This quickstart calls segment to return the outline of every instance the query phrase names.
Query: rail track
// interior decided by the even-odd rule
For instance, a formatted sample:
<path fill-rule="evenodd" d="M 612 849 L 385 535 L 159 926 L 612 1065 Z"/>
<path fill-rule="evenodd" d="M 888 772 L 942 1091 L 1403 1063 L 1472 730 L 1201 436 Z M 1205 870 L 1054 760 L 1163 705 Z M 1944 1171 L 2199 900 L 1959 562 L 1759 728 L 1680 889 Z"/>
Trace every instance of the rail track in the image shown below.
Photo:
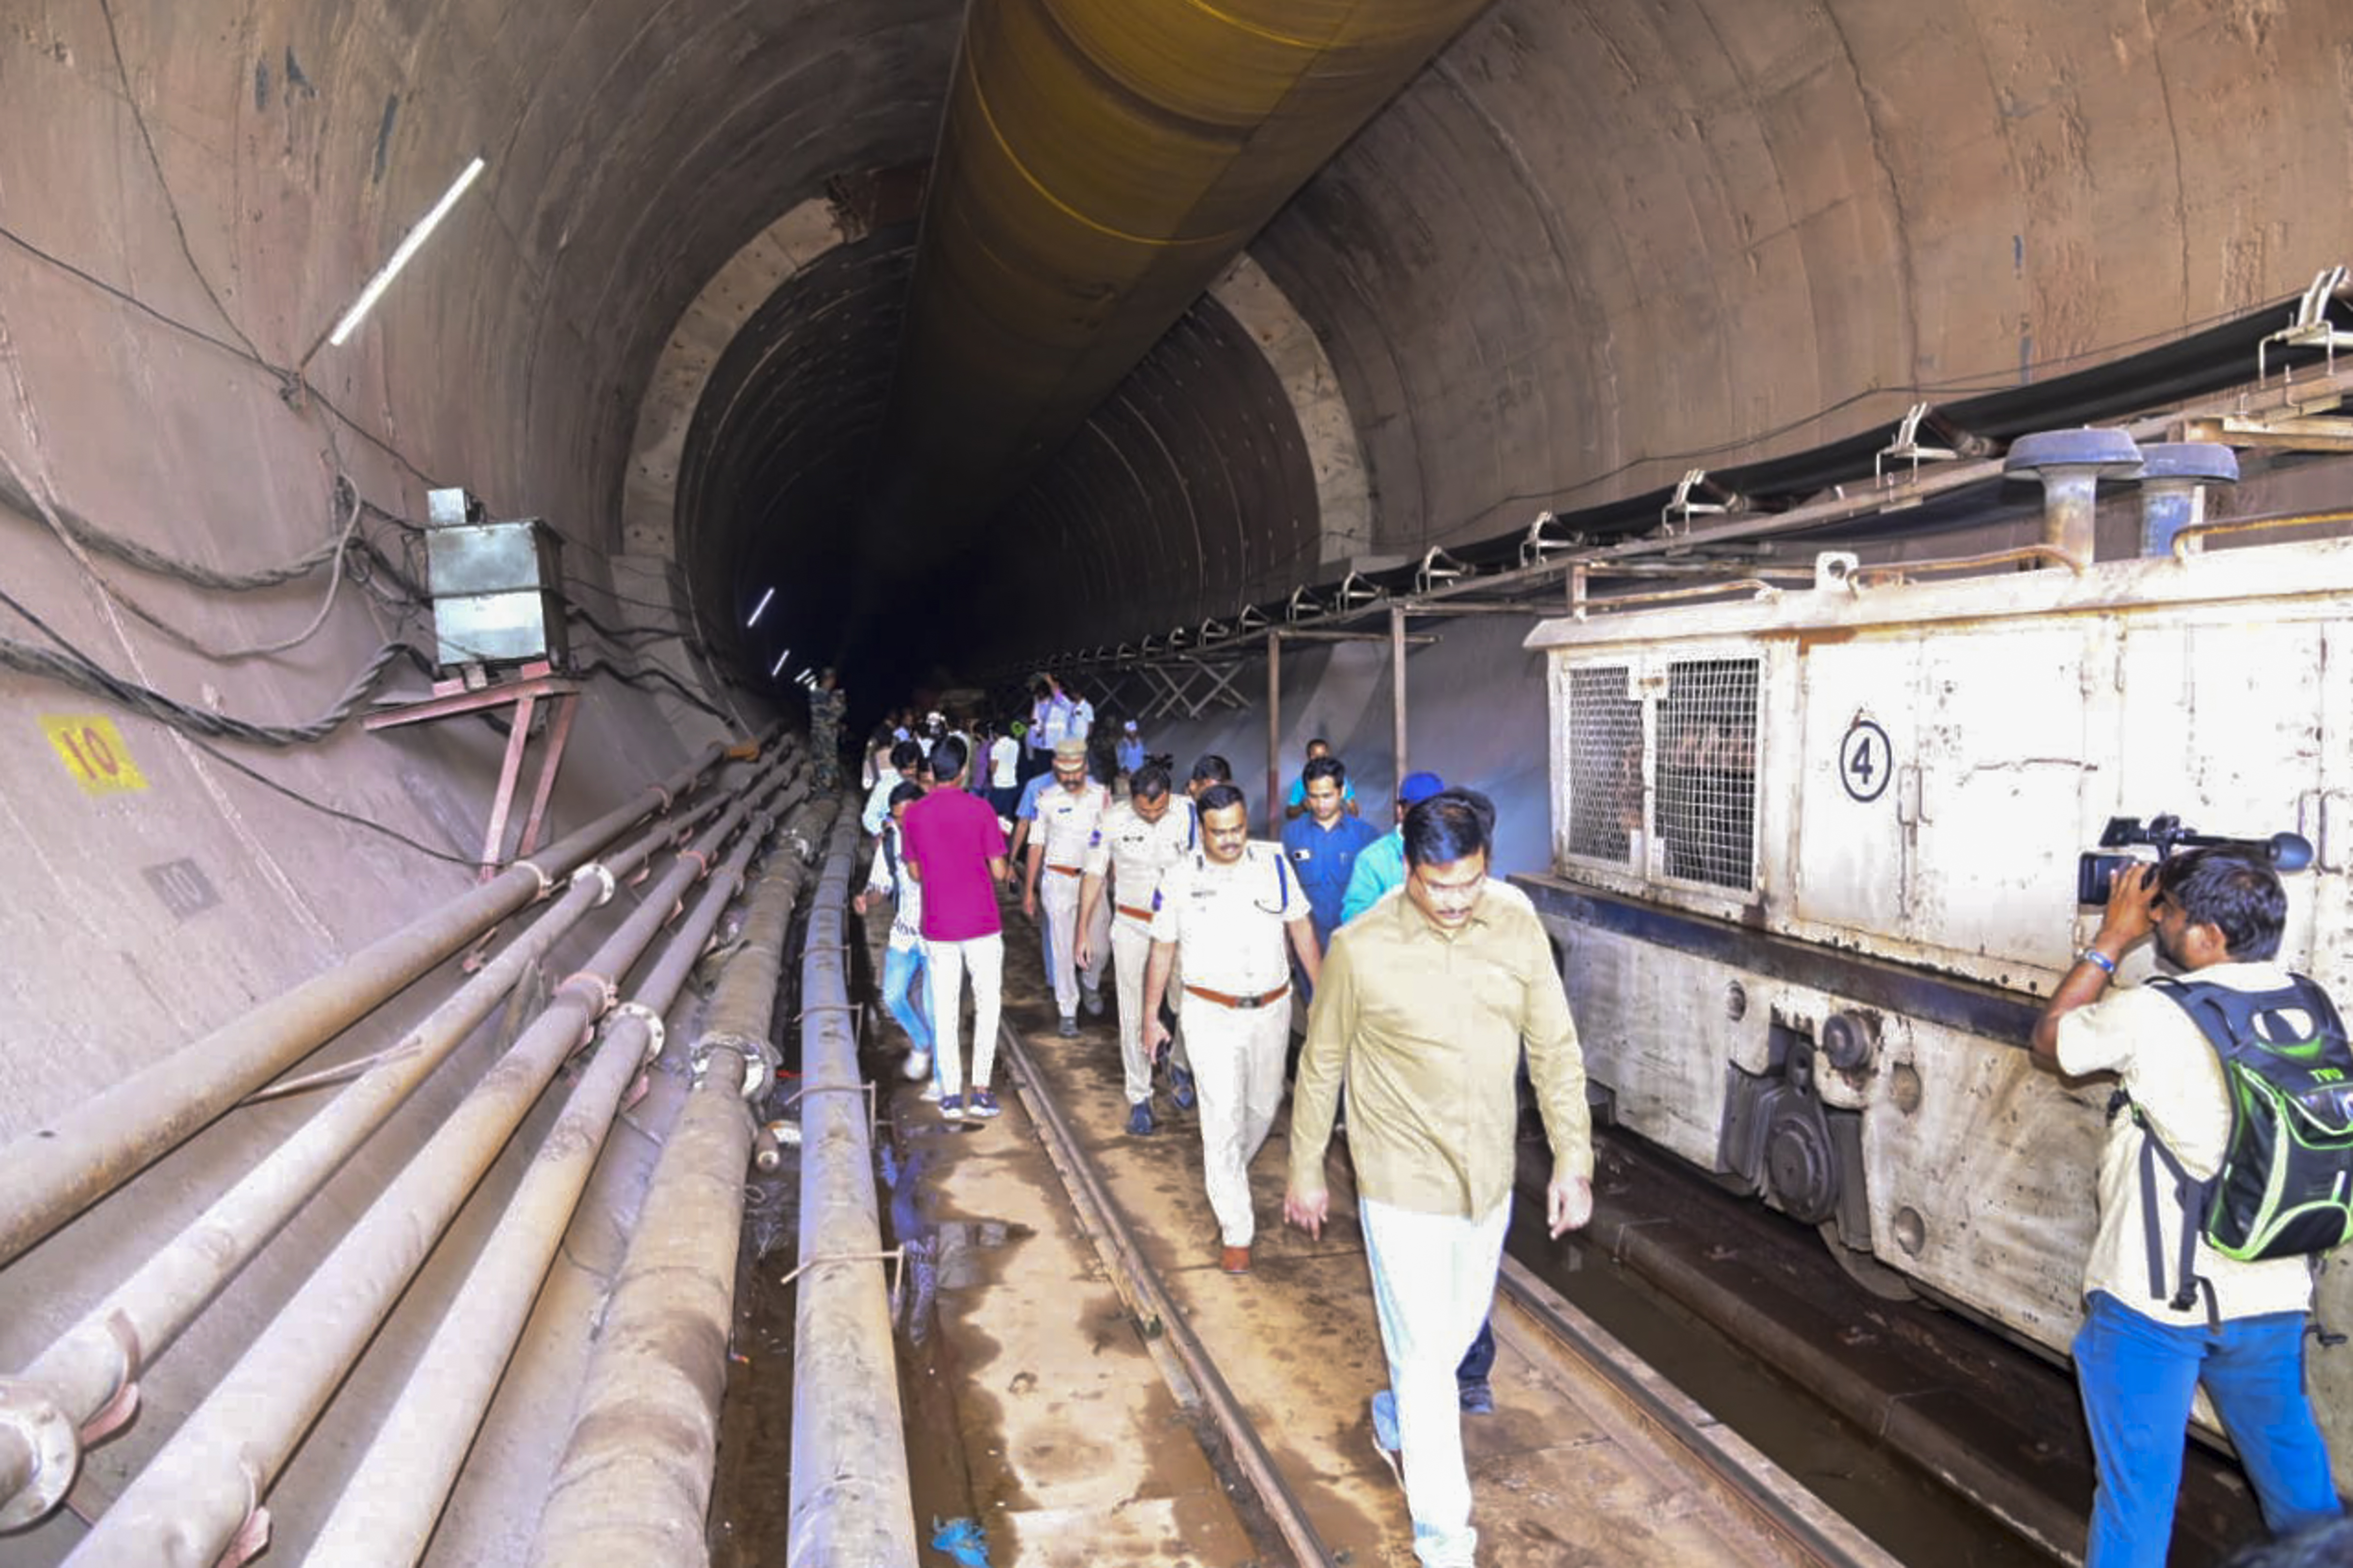
<path fill-rule="evenodd" d="M 1472 1453 L 1482 1563 L 1774 1563 L 1870 1568 L 1896 1561 L 1518 1262 L 1506 1258 L 1494 1318 L 1499 1342 L 1516 1358 L 1514 1386 L 1542 1401 L 1525 1422 L 1531 1445 L 1490 1462 Z M 1089 1152 L 1058 1092 L 1059 1065 L 1025 1042 L 1009 1017 L 999 1037 L 1019 1104 L 1069 1197 L 1077 1220 L 1258 1548 L 1261 1561 L 1335 1565 L 1366 1563 L 1366 1513 L 1378 1510 L 1388 1561 L 1408 1563 L 1405 1502 L 1392 1490 L 1370 1510 L 1335 1489 L 1330 1466 L 1307 1460 L 1289 1426 L 1318 1425 L 1315 1394 L 1288 1394 L 1259 1339 L 1240 1333 L 1227 1310 L 1196 1312 L 1152 1254 L 1166 1242 L 1145 1230 Z M 1309 1297 L 1317 1314 L 1373 1316 L 1359 1249 L 1291 1253 L 1239 1289 Z M 1164 1141 L 1191 1144 L 1186 1130 L 1169 1127 Z M 1198 1155 L 1185 1147 L 1184 1170 L 1198 1173 Z"/>

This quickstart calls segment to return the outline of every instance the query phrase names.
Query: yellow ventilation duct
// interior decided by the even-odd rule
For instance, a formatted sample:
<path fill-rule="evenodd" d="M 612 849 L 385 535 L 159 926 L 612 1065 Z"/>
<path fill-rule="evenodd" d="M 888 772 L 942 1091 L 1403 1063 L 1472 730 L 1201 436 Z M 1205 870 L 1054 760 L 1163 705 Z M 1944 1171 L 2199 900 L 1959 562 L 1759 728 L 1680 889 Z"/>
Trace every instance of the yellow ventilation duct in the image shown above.
<path fill-rule="evenodd" d="M 930 185 L 881 458 L 877 558 L 917 564 L 1008 500 L 1304 182 L 1486 4 L 1481 0 L 973 0 Z"/>

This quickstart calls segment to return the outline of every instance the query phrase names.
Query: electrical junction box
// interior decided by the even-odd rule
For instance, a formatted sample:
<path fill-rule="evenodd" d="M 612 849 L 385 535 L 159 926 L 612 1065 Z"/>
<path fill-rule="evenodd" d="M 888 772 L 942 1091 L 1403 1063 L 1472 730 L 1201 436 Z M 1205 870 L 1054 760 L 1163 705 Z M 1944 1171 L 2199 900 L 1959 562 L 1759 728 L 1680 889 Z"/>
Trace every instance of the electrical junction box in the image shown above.
<path fill-rule="evenodd" d="M 543 659 L 560 668 L 565 664 L 567 649 L 558 537 L 540 519 L 483 521 L 480 501 L 460 489 L 430 491 L 427 550 L 437 641 L 437 661 L 445 668 L 505 665 Z"/>

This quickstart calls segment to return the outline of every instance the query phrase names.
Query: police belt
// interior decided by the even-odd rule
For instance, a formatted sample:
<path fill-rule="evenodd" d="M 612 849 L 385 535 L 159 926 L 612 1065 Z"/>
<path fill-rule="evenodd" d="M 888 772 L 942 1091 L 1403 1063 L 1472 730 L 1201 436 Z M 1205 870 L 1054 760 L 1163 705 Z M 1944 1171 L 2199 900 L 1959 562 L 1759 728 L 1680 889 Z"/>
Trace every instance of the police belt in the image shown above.
<path fill-rule="evenodd" d="M 1080 877 L 1082 872 L 1082 866 L 1064 866 L 1049 864 L 1044 868 L 1049 871 L 1070 877 Z"/>
<path fill-rule="evenodd" d="M 1114 905 L 1118 914 L 1149 923 L 1155 919 L 1155 912 L 1147 908 L 1122 905 Z"/>
<path fill-rule="evenodd" d="M 1183 990 L 1190 994 L 1229 1008 L 1239 1010 L 1254 1010 L 1283 999 L 1291 989 L 1288 980 L 1274 989 L 1251 995 L 1234 995 L 1187 983 L 1183 985 Z"/>

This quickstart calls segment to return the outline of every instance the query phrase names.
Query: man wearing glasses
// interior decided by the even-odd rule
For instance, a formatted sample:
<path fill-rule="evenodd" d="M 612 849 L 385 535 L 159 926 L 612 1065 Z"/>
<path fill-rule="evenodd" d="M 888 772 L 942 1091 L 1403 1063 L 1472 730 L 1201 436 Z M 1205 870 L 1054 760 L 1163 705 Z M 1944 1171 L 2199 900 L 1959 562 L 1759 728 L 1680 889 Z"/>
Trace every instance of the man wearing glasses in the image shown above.
<path fill-rule="evenodd" d="M 1473 791 L 1447 790 L 1414 805 L 1403 823 L 1404 888 L 1340 931 L 1323 968 L 1295 1089 L 1286 1217 L 1319 1237 L 1330 1206 L 1324 1166 L 1337 1091 L 1345 1078 L 1358 1205 L 1390 1382 L 1371 1402 L 1375 1444 L 1395 1469 L 1400 1450 L 1417 1556 L 1427 1568 L 1472 1563 L 1475 1548 L 1455 1372 L 1489 1310 L 1510 1207 L 1517 1111 L 1515 1076 L 1522 1043 L 1553 1152 L 1546 1215 L 1553 1237 L 1583 1226 L 1592 1215 L 1590 1123 L 1577 1032 L 1546 932 L 1525 895 L 1488 877 L 1493 811 Z"/>
<path fill-rule="evenodd" d="M 1246 1169 L 1272 1126 L 1282 1100 L 1292 985 L 1284 951 L 1286 935 L 1310 984 L 1317 980 L 1320 959 L 1307 899 L 1277 846 L 1248 841 L 1248 803 L 1240 788 L 1219 783 L 1198 795 L 1200 845 L 1170 866 L 1161 879 L 1142 1008 L 1145 1047 L 1155 1058 L 1171 1037 L 1158 1013 L 1174 966 L 1182 962 L 1180 1012 L 1195 1078 L 1205 1155 L 1205 1184 L 1221 1232 L 1220 1268 L 1229 1275 L 1248 1274 L 1255 1224 Z"/>

